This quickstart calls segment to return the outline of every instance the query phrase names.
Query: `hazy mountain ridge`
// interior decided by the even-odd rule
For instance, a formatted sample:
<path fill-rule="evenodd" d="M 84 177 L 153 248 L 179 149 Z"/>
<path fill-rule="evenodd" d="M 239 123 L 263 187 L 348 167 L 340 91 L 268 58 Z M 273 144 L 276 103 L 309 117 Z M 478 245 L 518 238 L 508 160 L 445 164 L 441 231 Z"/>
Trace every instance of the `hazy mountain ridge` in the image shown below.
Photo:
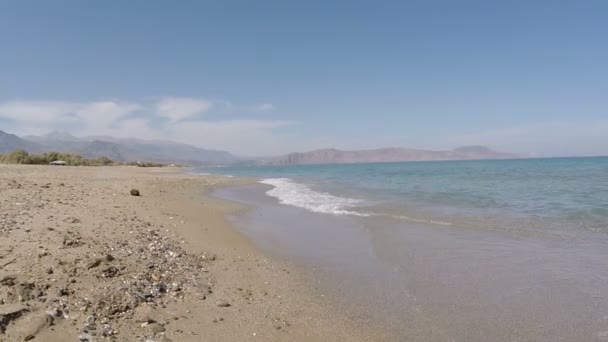
<path fill-rule="evenodd" d="M 324 149 L 301 153 L 292 153 L 283 156 L 256 160 L 255 165 L 289 165 L 312 164 L 336 164 L 359 163 L 384 162 L 419 161 L 462 160 L 495 159 L 505 159 L 516 158 L 520 156 L 514 154 L 494 151 L 484 146 L 466 146 L 451 150 L 441 151 L 425 150 L 402 148 L 385 148 L 369 150 L 347 151 L 332 149 Z"/>
<path fill-rule="evenodd" d="M 22 149 L 33 152 L 39 152 L 43 147 L 37 143 L 23 139 L 13 134 L 10 134 L 1 130 L 0 131 L 0 153 L 5 153 L 14 151 L 16 149 Z"/>
<path fill-rule="evenodd" d="M 93 159 L 104 156 L 116 161 L 150 161 L 166 163 L 177 163 L 187 165 L 220 165 L 242 162 L 244 160 L 224 151 L 208 150 L 186 144 L 157 140 L 145 140 L 133 138 L 117 138 L 104 136 L 88 137 L 76 137 L 66 132 L 54 132 L 41 136 L 28 136 L 23 138 L 0 131 L 0 153 L 9 152 L 19 148 L 33 153 L 48 152 L 52 151 L 77 154 Z M 466 146 L 450 150 L 439 151 L 401 148 L 385 148 L 369 150 L 348 151 L 333 149 L 323 149 L 300 153 L 291 153 L 283 156 L 254 159 L 244 163 L 258 165 L 336 164 L 359 163 L 415 161 L 498 159 L 505 159 L 521 157 L 514 154 L 494 151 L 484 146 Z"/>
<path fill-rule="evenodd" d="M 65 132 L 54 132 L 41 136 L 27 136 L 22 138 L 0 131 L 0 151 L 8 152 L 18 148 L 24 149 L 30 152 L 46 152 L 53 151 L 79 154 L 88 158 L 97 158 L 105 156 L 115 161 L 150 161 L 166 163 L 175 163 L 187 165 L 213 165 L 234 163 L 240 159 L 225 151 L 209 150 L 185 144 L 157 140 L 127 139 L 102 136 L 90 137 L 77 137 Z M 6 136 L 11 138 L 4 138 Z"/>

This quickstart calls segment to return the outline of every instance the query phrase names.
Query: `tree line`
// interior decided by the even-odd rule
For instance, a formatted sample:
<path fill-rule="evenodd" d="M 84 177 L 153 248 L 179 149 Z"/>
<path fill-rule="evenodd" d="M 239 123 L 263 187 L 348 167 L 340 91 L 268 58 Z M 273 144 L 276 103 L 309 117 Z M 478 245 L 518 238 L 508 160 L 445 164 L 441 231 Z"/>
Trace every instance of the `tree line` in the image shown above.
<path fill-rule="evenodd" d="M 39 154 L 30 154 L 26 151 L 22 149 L 17 149 L 12 152 L 3 154 L 0 153 L 0 164 L 30 164 L 45 165 L 57 161 L 63 161 L 70 166 L 104 166 L 113 164 L 112 160 L 106 157 L 102 157 L 95 159 L 88 159 L 76 154 L 72 154 L 55 152 L 50 152 Z"/>

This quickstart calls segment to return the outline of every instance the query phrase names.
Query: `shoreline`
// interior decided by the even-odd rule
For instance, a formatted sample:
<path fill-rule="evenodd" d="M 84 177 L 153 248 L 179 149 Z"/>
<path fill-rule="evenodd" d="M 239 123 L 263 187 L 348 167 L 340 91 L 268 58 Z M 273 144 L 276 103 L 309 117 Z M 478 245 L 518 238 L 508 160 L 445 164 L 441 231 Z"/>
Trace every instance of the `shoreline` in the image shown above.
<path fill-rule="evenodd" d="M 385 218 L 317 213 L 300 207 L 281 204 L 277 199 L 265 194 L 266 190 L 260 184 L 219 189 L 216 193 L 222 198 L 253 206 L 255 210 L 232 215 L 234 224 L 258 246 L 273 257 L 293 263 L 314 282 L 313 289 L 324 294 L 333 305 L 362 326 L 382 327 L 386 340 L 411 341 L 448 341 L 575 340 L 604 341 L 608 335 L 605 312 L 608 306 L 605 268 L 601 262 L 606 259 L 606 237 L 580 234 L 576 239 L 569 239 L 517 234 L 507 231 L 449 228 L 440 226 L 406 223 Z"/>
<path fill-rule="evenodd" d="M 0 312 L 5 319 L 0 340 L 33 340 L 50 341 L 100 339 L 134 341 L 150 339 L 157 341 L 198 341 L 202 339 L 216 341 L 248 340 L 291 341 L 361 341 L 380 340 L 381 332 L 357 326 L 331 307 L 324 298 L 309 288 L 295 269 L 288 264 L 269 258 L 226 221 L 225 216 L 244 207 L 211 197 L 210 192 L 215 188 L 248 183 L 244 179 L 185 174 L 181 169 L 149 169 L 130 167 L 92 167 L 2 166 L 0 170 L 0 204 L 4 212 L 0 216 L 2 263 L 1 309 L 15 312 Z M 140 189 L 142 197 L 129 196 L 130 188 Z M 150 291 L 138 299 L 138 292 Z"/>

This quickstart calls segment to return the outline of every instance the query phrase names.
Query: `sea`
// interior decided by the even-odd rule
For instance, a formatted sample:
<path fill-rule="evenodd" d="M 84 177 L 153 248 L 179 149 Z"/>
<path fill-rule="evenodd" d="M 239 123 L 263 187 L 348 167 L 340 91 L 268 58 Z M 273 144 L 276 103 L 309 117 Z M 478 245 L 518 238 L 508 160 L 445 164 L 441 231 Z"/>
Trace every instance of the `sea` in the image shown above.
<path fill-rule="evenodd" d="M 318 291 L 326 294 L 338 308 L 362 324 L 377 326 L 390 333 L 385 340 L 408 341 L 608 341 L 608 157 L 501 160 L 412 162 L 326 165 L 262 166 L 232 166 L 195 169 L 197 173 L 253 178 L 258 184 L 217 190 L 216 196 L 249 205 L 251 209 L 230 218 L 237 227 L 268 253 L 295 263 L 308 273 Z"/>

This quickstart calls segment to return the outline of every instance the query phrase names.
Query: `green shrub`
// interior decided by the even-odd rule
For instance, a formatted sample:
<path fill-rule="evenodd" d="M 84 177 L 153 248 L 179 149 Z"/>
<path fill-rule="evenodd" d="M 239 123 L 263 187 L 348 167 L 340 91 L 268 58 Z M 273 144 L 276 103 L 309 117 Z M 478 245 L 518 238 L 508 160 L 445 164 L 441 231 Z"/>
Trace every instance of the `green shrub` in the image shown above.
<path fill-rule="evenodd" d="M 101 157 L 97 159 L 87 159 L 79 155 L 54 152 L 50 152 L 39 154 L 29 154 L 24 150 L 19 149 L 6 154 L 0 154 L 0 163 L 5 164 L 27 164 L 46 165 L 52 162 L 61 160 L 66 162 L 67 165 L 74 166 L 104 166 L 113 164 L 112 160 L 106 157 Z"/>

